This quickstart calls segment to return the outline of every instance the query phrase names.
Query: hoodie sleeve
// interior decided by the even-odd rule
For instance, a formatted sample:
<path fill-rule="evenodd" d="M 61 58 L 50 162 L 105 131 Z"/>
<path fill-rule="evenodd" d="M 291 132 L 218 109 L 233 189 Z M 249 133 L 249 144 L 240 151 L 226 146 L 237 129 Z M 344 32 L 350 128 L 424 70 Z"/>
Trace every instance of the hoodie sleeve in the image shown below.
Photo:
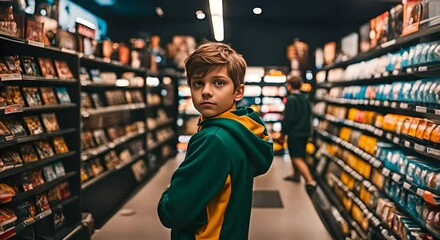
<path fill-rule="evenodd" d="M 295 104 L 293 99 L 289 97 L 288 96 L 287 101 L 285 106 L 285 110 L 283 115 L 282 128 L 282 132 L 284 135 L 288 135 L 291 131 L 294 120 L 295 114 L 296 116 L 295 109 Z"/>
<path fill-rule="evenodd" d="M 185 159 L 173 175 L 171 181 L 170 186 L 163 194 L 158 205 L 158 215 L 163 225 L 169 228 L 178 229 L 200 226 L 204 224 L 201 220 L 201 216 L 206 221 L 205 210 L 211 199 L 223 188 L 230 170 L 230 166 L 228 154 L 222 140 L 212 133 L 200 136 L 194 135 L 187 151 Z"/>

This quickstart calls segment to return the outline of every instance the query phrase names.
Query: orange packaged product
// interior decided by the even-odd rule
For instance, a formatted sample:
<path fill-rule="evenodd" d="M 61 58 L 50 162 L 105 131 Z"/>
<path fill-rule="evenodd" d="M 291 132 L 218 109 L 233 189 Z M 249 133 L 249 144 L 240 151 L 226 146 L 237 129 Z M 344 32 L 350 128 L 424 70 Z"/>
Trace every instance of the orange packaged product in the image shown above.
<path fill-rule="evenodd" d="M 357 113 L 355 121 L 361 123 L 365 122 L 364 121 L 365 115 L 365 111 L 361 110 L 360 109 Z"/>
<path fill-rule="evenodd" d="M 401 129 L 402 131 L 403 124 L 406 119 L 408 119 L 408 117 L 406 116 L 401 116 L 398 120 L 396 124 L 396 128 L 395 131 L 397 134 L 401 134 Z"/>
<path fill-rule="evenodd" d="M 420 122 L 416 131 L 416 133 L 415 137 L 421 140 L 423 140 L 423 135 L 428 125 L 428 121 L 424 120 L 420 121 Z"/>
<path fill-rule="evenodd" d="M 354 108 L 350 108 L 348 111 L 348 114 L 347 119 L 353 121 L 355 121 L 357 114 L 357 113 L 359 110 Z"/>
<path fill-rule="evenodd" d="M 392 114 L 386 114 L 383 119 L 382 129 L 388 131 L 394 132 L 396 128 L 398 119 L 398 115 Z"/>
<path fill-rule="evenodd" d="M 423 134 L 423 139 L 427 141 L 430 141 L 430 137 L 433 130 L 436 128 L 437 124 L 436 124 L 432 122 L 428 122 L 427 126 Z"/>
<path fill-rule="evenodd" d="M 410 128 L 408 134 L 410 136 L 414 137 L 416 136 L 416 132 L 419 125 L 421 119 L 417 118 L 413 118 L 410 123 Z"/>
<path fill-rule="evenodd" d="M 400 131 L 400 134 L 404 135 L 408 135 L 411 124 L 411 118 L 408 118 L 404 120 Z"/>
<path fill-rule="evenodd" d="M 377 115 L 374 121 L 374 126 L 378 128 L 382 128 L 383 124 L 384 116 L 382 115 Z"/>
<path fill-rule="evenodd" d="M 437 125 L 433 131 L 432 132 L 430 136 L 430 141 L 434 143 L 440 143 L 440 125 Z"/>
<path fill-rule="evenodd" d="M 374 112 L 368 111 L 367 113 L 366 111 L 364 122 L 366 124 L 371 125 L 373 124 L 373 120 L 376 113 Z"/>
<path fill-rule="evenodd" d="M 349 141 L 351 132 L 351 129 L 346 127 L 342 127 L 340 131 L 339 137 L 344 140 L 347 141 Z"/>

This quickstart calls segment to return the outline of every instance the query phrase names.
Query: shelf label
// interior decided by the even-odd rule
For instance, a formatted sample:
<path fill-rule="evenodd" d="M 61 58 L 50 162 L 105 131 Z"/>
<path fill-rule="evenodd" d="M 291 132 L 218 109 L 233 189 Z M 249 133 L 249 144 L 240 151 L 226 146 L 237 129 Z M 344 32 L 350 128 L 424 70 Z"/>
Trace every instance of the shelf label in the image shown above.
<path fill-rule="evenodd" d="M 387 77 L 391 74 L 387 71 L 386 71 L 382 73 L 383 78 L 384 77 Z"/>
<path fill-rule="evenodd" d="M 376 100 L 374 104 L 376 106 L 380 106 L 380 103 L 382 103 L 378 100 Z"/>
<path fill-rule="evenodd" d="M 408 109 L 408 104 L 406 103 L 400 103 L 400 108 L 403 109 Z"/>
<path fill-rule="evenodd" d="M 393 139 L 393 143 L 398 144 L 400 143 L 400 138 L 395 136 Z"/>
<path fill-rule="evenodd" d="M 389 101 L 384 101 L 383 104 L 384 107 L 389 107 Z"/>
<path fill-rule="evenodd" d="M 22 80 L 22 75 L 19 73 L 14 73 L 10 74 L 0 74 L 0 78 L 2 81 L 17 80 Z"/>
<path fill-rule="evenodd" d="M 410 67 L 406 69 L 407 74 L 408 73 L 412 73 L 412 69 Z"/>
<path fill-rule="evenodd" d="M 374 78 L 376 78 L 376 79 L 381 77 L 381 74 L 380 73 L 376 73 L 375 75 L 374 73 Z"/>
<path fill-rule="evenodd" d="M 417 194 L 418 195 L 422 197 L 424 197 L 424 193 L 425 191 L 419 188 L 418 188 L 416 192 Z"/>
<path fill-rule="evenodd" d="M 381 44 L 381 48 L 386 48 L 391 46 L 395 44 L 396 43 L 396 39 L 392 39 L 394 40 L 391 40 L 387 42 Z"/>
<path fill-rule="evenodd" d="M 440 109 L 435 109 L 435 115 L 440 115 Z"/>
<path fill-rule="evenodd" d="M 369 105 L 374 105 L 375 101 L 376 100 L 370 99 L 369 101 Z"/>
<path fill-rule="evenodd" d="M 369 105 L 369 100 L 363 100 L 363 104 L 365 105 Z"/>
<path fill-rule="evenodd" d="M 401 178 L 402 178 L 399 174 L 395 173 L 393 173 L 392 178 L 395 182 L 400 182 Z"/>
<path fill-rule="evenodd" d="M 395 69 L 397 70 L 393 70 L 392 74 L 395 75 L 399 75 L 399 70 Z"/>
<path fill-rule="evenodd" d="M 396 102 L 392 102 L 391 104 L 391 108 L 397 108 L 397 103 Z"/>
<path fill-rule="evenodd" d="M 38 42 L 29 40 L 26 42 L 30 45 L 41 47 L 44 47 L 44 43 L 42 42 Z"/>
<path fill-rule="evenodd" d="M 428 69 L 428 67 L 426 66 L 419 66 L 418 69 L 419 72 L 427 71 Z"/>
<path fill-rule="evenodd" d="M 416 111 L 419 112 L 423 113 L 427 113 L 427 107 L 420 106 L 416 106 Z"/>
<path fill-rule="evenodd" d="M 386 137 L 388 140 L 392 140 L 392 134 L 391 133 L 387 133 L 386 136 Z"/>
<path fill-rule="evenodd" d="M 411 144 L 409 141 L 405 140 L 404 142 L 404 146 L 408 148 L 410 148 Z"/>
<path fill-rule="evenodd" d="M 379 168 L 382 164 L 379 160 L 375 160 L 373 164 L 373 165 L 375 168 Z"/>
<path fill-rule="evenodd" d="M 23 112 L 23 106 L 20 104 L 16 104 L 12 105 L 5 107 L 5 114 L 9 114 Z"/>
<path fill-rule="evenodd" d="M 436 156 L 440 156 L 440 151 L 439 149 L 427 148 L 428 155 L 429 154 L 431 154 Z"/>
<path fill-rule="evenodd" d="M 404 188 L 408 190 L 412 189 L 411 188 L 411 185 L 409 183 L 405 182 L 404 181 L 403 186 Z"/>
<path fill-rule="evenodd" d="M 390 175 L 391 171 L 387 168 L 383 168 L 382 170 L 382 174 L 386 177 L 388 177 Z"/>
<path fill-rule="evenodd" d="M 64 52 L 73 54 L 77 54 L 77 52 L 73 50 L 65 48 L 61 48 L 61 51 Z"/>
<path fill-rule="evenodd" d="M 426 147 L 422 145 L 416 144 L 414 145 L 414 149 L 416 149 L 416 150 L 421 152 L 425 152 Z"/>

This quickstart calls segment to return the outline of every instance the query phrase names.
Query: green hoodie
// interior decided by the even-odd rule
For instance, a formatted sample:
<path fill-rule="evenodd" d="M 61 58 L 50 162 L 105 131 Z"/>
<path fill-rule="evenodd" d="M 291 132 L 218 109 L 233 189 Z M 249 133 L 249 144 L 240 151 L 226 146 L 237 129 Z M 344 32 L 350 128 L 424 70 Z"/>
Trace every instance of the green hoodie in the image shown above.
<path fill-rule="evenodd" d="M 188 240 L 209 239 L 242 240 L 247 239 L 250 219 L 253 185 L 253 178 L 268 171 L 273 159 L 273 144 L 264 124 L 257 114 L 250 108 L 238 108 L 235 110 L 226 112 L 218 116 L 200 121 L 199 130 L 190 140 L 185 159 L 172 176 L 170 187 L 163 194 L 158 205 L 158 214 L 163 225 L 171 229 L 171 240 Z"/>

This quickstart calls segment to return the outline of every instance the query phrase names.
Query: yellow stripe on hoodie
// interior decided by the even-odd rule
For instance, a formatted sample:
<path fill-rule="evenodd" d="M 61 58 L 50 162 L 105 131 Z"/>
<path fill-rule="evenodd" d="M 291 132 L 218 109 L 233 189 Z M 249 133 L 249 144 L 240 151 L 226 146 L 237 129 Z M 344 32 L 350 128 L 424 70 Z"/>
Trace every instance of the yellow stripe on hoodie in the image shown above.
<path fill-rule="evenodd" d="M 230 198 L 231 192 L 231 179 L 229 174 L 224 186 L 217 196 L 213 198 L 210 202 L 207 207 L 207 225 L 203 226 L 201 229 L 196 232 L 195 239 L 198 240 L 216 240 L 220 239 L 221 227 L 222 227 L 225 214 Z"/>

